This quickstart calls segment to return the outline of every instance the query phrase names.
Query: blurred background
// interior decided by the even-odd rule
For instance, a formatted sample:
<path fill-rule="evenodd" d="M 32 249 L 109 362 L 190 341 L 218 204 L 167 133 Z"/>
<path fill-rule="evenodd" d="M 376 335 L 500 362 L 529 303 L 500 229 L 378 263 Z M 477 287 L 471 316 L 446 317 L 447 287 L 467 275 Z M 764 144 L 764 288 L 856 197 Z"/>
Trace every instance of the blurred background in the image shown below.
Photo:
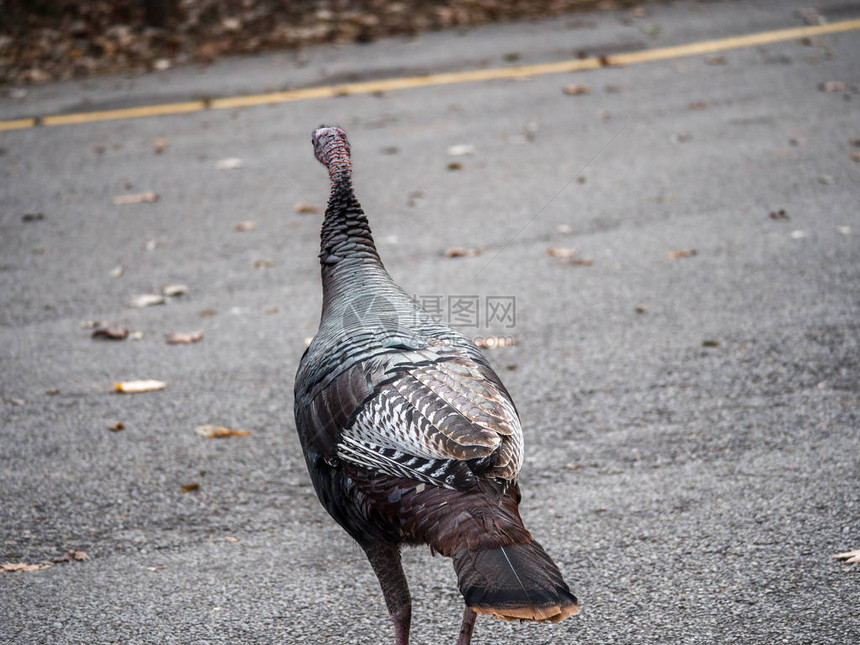
<path fill-rule="evenodd" d="M 608 10 L 647 4 L 650 0 L 419 0 L 410 3 L 387 0 L 105 0 L 85 3 L 72 0 L 4 0 L 0 14 L 0 83 L 42 83 L 114 72 L 145 72 L 190 63 L 209 63 L 223 55 L 255 53 L 327 43 L 367 43 L 391 35 L 415 35 L 424 31 L 475 26 L 491 22 L 548 17 L 589 10 Z"/>

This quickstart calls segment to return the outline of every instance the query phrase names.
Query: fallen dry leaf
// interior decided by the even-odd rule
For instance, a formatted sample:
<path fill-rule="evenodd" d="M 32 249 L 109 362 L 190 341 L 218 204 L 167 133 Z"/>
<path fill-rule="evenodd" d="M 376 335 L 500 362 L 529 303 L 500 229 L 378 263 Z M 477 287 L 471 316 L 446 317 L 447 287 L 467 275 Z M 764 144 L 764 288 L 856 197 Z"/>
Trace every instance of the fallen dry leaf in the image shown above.
<path fill-rule="evenodd" d="M 257 226 L 256 222 L 253 220 L 246 220 L 237 223 L 234 228 L 235 231 L 240 232 L 248 232 L 256 230 Z"/>
<path fill-rule="evenodd" d="M 230 170 L 241 169 L 243 166 L 243 162 L 241 159 L 234 157 L 230 157 L 219 160 L 216 164 L 216 169 L 221 170 Z"/>
<path fill-rule="evenodd" d="M 563 258 L 569 258 L 574 256 L 579 252 L 575 249 L 571 248 L 554 247 L 550 247 L 546 249 L 547 256 L 548 254 L 550 257 Z"/>
<path fill-rule="evenodd" d="M 824 92 L 845 92 L 847 88 L 845 81 L 827 81 L 819 84 L 819 89 Z"/>
<path fill-rule="evenodd" d="M 108 429 L 113 432 L 118 432 L 124 430 L 125 428 L 124 424 L 121 422 L 116 422 L 108 426 Z"/>
<path fill-rule="evenodd" d="M 693 249 L 685 249 L 681 250 L 668 251 L 666 255 L 668 259 L 677 259 L 691 257 L 697 255 L 697 250 Z"/>
<path fill-rule="evenodd" d="M 298 214 L 315 214 L 320 212 L 319 208 L 311 203 L 305 202 L 296 202 L 293 206 L 294 212 Z"/>
<path fill-rule="evenodd" d="M 105 327 L 103 328 L 98 328 L 93 331 L 91 335 L 92 338 L 100 338 L 112 340 L 123 340 L 127 338 L 129 334 L 129 330 L 127 328 L 115 327 Z"/>
<path fill-rule="evenodd" d="M 482 254 L 482 249 L 475 248 L 455 247 L 447 249 L 444 253 L 444 257 L 448 258 L 467 257 L 474 257 Z"/>
<path fill-rule="evenodd" d="M 86 551 L 76 550 L 68 550 L 65 554 L 53 560 L 54 563 L 58 563 L 76 561 L 85 561 L 90 559 L 90 555 Z"/>
<path fill-rule="evenodd" d="M 200 311 L 198 314 L 199 316 L 205 318 L 209 318 L 213 317 L 218 314 L 217 310 L 211 309 L 207 309 Z"/>
<path fill-rule="evenodd" d="M 158 137 L 152 140 L 153 150 L 155 154 L 161 154 L 169 147 L 170 143 L 170 139 L 166 137 Z"/>
<path fill-rule="evenodd" d="M 114 205 L 123 205 L 143 203 L 153 203 L 158 201 L 159 197 L 155 192 L 144 192 L 142 193 L 124 195 L 120 195 L 113 197 L 113 201 Z"/>
<path fill-rule="evenodd" d="M 848 563 L 860 563 L 860 549 L 857 549 L 833 555 L 832 558 L 842 560 Z"/>
<path fill-rule="evenodd" d="M 773 220 L 786 220 L 790 219 L 784 208 L 777 211 L 771 211 L 768 216 Z"/>
<path fill-rule="evenodd" d="M 488 336 L 486 337 L 479 337 L 474 340 L 476 346 L 483 349 L 506 348 L 512 347 L 518 343 L 513 337 L 506 337 Z"/>
<path fill-rule="evenodd" d="M 161 305 L 165 303 L 165 299 L 163 296 L 155 294 L 142 294 L 132 298 L 130 305 L 137 308 L 143 308 L 151 306 Z"/>
<path fill-rule="evenodd" d="M 270 259 L 259 259 L 254 264 L 254 268 L 258 269 L 269 268 L 274 267 L 274 261 Z"/>
<path fill-rule="evenodd" d="M 189 289 L 187 285 L 181 284 L 170 284 L 163 287 L 161 291 L 164 296 L 169 297 L 175 297 L 187 294 Z"/>
<path fill-rule="evenodd" d="M 577 258 L 562 258 L 560 263 L 564 264 L 576 266 L 591 266 L 595 263 L 593 259 Z"/>
<path fill-rule="evenodd" d="M 181 488 L 182 492 L 187 493 L 199 490 L 200 486 L 199 482 L 192 482 L 182 485 Z"/>
<path fill-rule="evenodd" d="M 168 334 L 166 340 L 167 344 L 175 345 L 180 344 L 190 344 L 200 342 L 203 338 L 204 334 L 203 330 L 196 330 L 198 331 L 184 333 L 182 332 L 172 332 Z"/>
<path fill-rule="evenodd" d="M 145 568 L 149 571 L 156 571 L 167 570 L 168 567 L 164 566 L 149 566 Z"/>
<path fill-rule="evenodd" d="M 705 347 L 710 348 L 714 348 L 719 347 L 720 343 L 718 341 L 714 340 L 705 340 L 702 342 L 702 346 Z"/>
<path fill-rule="evenodd" d="M 852 161 L 856 162 L 860 162 L 860 152 L 853 152 L 852 151 L 851 156 Z"/>
<path fill-rule="evenodd" d="M 580 84 L 568 84 L 562 90 L 565 95 L 576 95 L 591 94 L 591 89 L 588 85 Z"/>
<path fill-rule="evenodd" d="M 122 381 L 114 384 L 115 389 L 119 392 L 128 394 L 139 393 L 161 390 L 165 388 L 167 383 L 162 381 L 151 379 L 144 380 Z"/>
<path fill-rule="evenodd" d="M 42 221 L 45 217 L 43 213 L 39 212 L 37 213 L 28 213 L 24 214 L 21 218 L 23 222 L 27 222 Z"/>
<path fill-rule="evenodd" d="M 210 424 L 206 424 L 196 427 L 194 431 L 195 433 L 208 439 L 219 438 L 225 438 L 237 436 L 250 436 L 253 434 L 249 431 L 236 429 Z"/>
<path fill-rule="evenodd" d="M 637 314 L 645 314 L 649 311 L 647 307 L 643 306 L 636 306 L 634 309 Z"/>
<path fill-rule="evenodd" d="M 239 538 L 232 536 L 225 536 L 225 540 L 232 543 L 236 543 L 239 542 Z"/>
<path fill-rule="evenodd" d="M 556 257 L 564 264 L 576 266 L 591 266 L 595 263 L 592 259 L 588 259 L 575 257 L 579 252 L 575 249 L 571 248 L 551 247 L 547 249 L 547 254 L 551 257 Z"/>
<path fill-rule="evenodd" d="M 451 162 L 446 165 L 447 170 L 451 171 L 455 171 L 460 170 L 463 168 L 462 164 L 458 162 Z"/>
<path fill-rule="evenodd" d="M 0 566 L 0 571 L 9 572 L 42 570 L 54 566 L 50 563 L 5 563 Z"/>
<path fill-rule="evenodd" d="M 448 147 L 446 151 L 447 155 L 456 157 L 461 156 L 475 155 L 476 149 L 474 145 L 468 144 L 459 144 Z"/>

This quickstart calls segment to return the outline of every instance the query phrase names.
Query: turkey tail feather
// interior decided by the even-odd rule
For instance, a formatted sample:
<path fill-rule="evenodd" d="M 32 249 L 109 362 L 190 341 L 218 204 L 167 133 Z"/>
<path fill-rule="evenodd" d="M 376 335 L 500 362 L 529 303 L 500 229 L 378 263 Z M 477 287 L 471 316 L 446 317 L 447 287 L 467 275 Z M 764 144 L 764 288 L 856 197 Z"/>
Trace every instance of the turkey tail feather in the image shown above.
<path fill-rule="evenodd" d="M 452 555 L 460 589 L 467 605 L 477 613 L 494 615 L 507 620 L 528 620 L 557 622 L 579 611 L 577 600 L 564 581 L 558 568 L 538 542 L 533 540 L 524 544 L 511 544 L 490 549 L 470 550 L 466 547 L 458 547 Z"/>

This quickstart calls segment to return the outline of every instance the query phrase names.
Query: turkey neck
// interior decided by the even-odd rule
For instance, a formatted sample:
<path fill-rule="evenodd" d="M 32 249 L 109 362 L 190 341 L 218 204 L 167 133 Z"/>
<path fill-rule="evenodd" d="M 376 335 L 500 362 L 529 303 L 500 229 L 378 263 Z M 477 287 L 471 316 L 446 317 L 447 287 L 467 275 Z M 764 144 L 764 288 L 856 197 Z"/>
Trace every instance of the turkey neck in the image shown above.
<path fill-rule="evenodd" d="M 354 194 L 351 181 L 351 172 L 348 159 L 344 159 L 342 163 L 333 162 L 329 168 L 332 183 L 331 192 L 322 228 L 320 257 L 324 297 L 324 312 L 337 294 L 371 284 L 390 280 L 378 255 L 366 215 Z"/>

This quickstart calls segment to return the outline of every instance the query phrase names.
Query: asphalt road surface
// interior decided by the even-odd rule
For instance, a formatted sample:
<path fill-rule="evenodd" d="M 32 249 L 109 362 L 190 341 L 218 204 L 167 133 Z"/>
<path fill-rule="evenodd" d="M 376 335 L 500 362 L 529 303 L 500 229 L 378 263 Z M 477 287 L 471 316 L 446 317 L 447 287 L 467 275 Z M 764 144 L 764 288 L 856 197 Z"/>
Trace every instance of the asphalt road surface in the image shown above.
<path fill-rule="evenodd" d="M 317 258 L 320 215 L 294 211 L 297 201 L 325 206 L 327 175 L 313 157 L 309 133 L 321 123 L 339 123 L 351 135 L 357 188 L 388 269 L 401 284 L 477 337 L 513 338 L 517 344 L 487 351 L 518 404 L 526 439 L 522 516 L 583 600 L 581 614 L 556 625 L 513 624 L 480 617 L 473 643 L 860 643 L 860 569 L 831 556 L 860 546 L 860 162 L 860 31 L 853 31 L 573 73 L 541 74 L 281 103 L 276 105 L 18 130 L 0 133 L 0 248 L 2 428 L 0 432 L 0 564 L 47 564 L 73 549 L 90 557 L 31 571 L 0 572 L 0 643 L 386 643 L 393 639 L 378 585 L 362 553 L 320 507 L 310 486 L 292 419 L 293 377 L 307 337 L 316 330 L 321 300 Z M 650 8 L 646 15 L 603 13 L 261 57 L 145 76 L 55 84 L 2 98 L 0 119 L 258 93 L 296 87 L 561 61 L 803 26 L 807 0 L 673 4 Z M 413 643 L 454 643 L 463 606 L 450 562 L 413 548 L 404 559 L 414 598 Z M 132 308 L 132 297 L 184 283 L 189 290 L 159 306 Z M 817 2 L 828 24 L 860 17 L 860 2 Z M 143 332 L 141 340 L 94 340 L 87 320 Z M 112 385 L 130 379 L 162 379 L 164 390 L 123 396 Z M 208 422 L 253 433 L 219 440 L 200 437 L 194 428 Z M 515 319 L 485 315 L 493 297 L 515 299 Z M 199 344 L 167 345 L 166 332 L 205 332 Z M 114 196 L 157 192 L 158 202 L 114 205 Z M 452 246 L 481 250 L 475 257 L 444 257 Z M 480 306 L 480 320 L 463 318 L 467 300 Z M 474 146 L 473 155 L 449 156 L 454 145 Z M 218 170 L 226 158 L 241 159 L 241 169 Z M 591 90 L 566 94 L 573 83 Z M 249 219 L 256 230 L 234 230 Z"/>

